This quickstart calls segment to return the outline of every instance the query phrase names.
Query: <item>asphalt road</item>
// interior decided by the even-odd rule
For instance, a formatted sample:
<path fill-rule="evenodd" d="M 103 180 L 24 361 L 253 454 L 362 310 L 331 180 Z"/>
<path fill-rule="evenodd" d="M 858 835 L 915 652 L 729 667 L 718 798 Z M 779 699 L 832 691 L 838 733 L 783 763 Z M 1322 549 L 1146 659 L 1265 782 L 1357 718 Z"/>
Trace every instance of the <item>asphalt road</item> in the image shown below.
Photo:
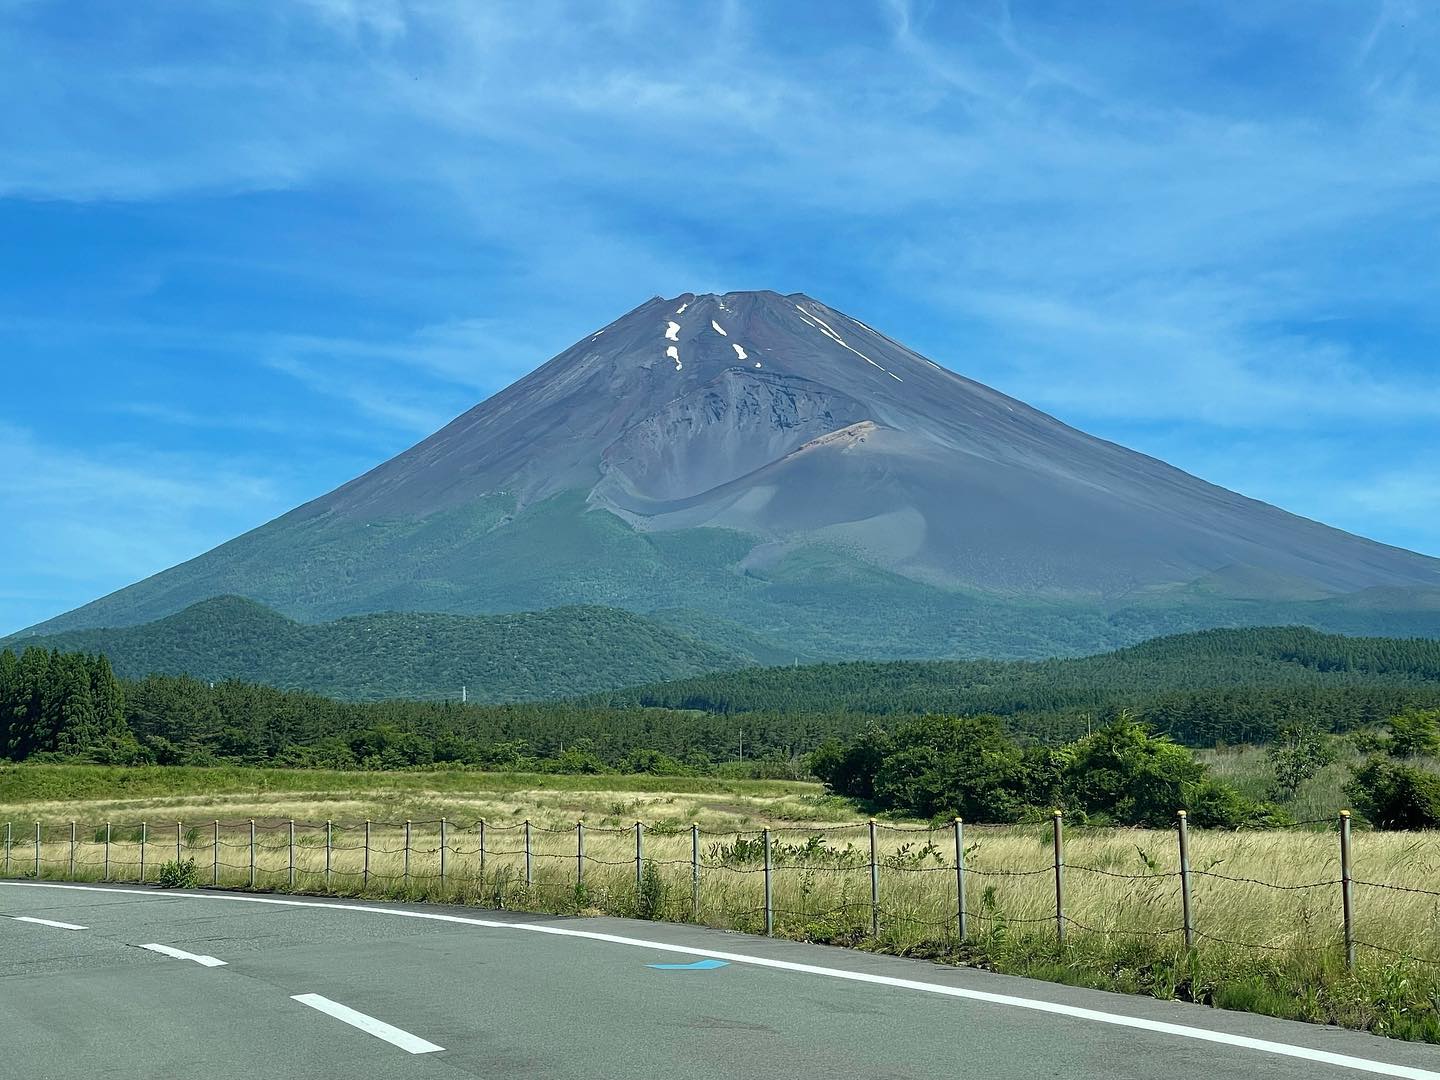
<path fill-rule="evenodd" d="M 412 1077 L 675 1078 L 901 1078 L 1306 1080 L 1381 1075 L 1440 1080 L 1440 1050 L 1350 1032 L 1047 984 L 982 972 L 695 928 L 612 919 L 562 919 L 444 907 L 371 904 L 213 892 L 179 893 L 137 888 L 0 883 L 0 1018 L 7 1036 L 0 1052 L 0 1075 L 43 1080 L 138 1078 L 405 1080 Z M 653 968 L 701 962 L 701 968 Z"/>

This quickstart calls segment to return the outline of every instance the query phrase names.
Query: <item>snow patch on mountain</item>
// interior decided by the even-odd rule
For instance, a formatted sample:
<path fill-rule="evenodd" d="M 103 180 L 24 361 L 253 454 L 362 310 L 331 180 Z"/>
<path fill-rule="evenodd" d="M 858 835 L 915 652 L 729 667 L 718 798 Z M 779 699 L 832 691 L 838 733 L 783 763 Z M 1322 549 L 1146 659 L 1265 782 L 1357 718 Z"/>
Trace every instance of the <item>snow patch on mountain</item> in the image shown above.
<path fill-rule="evenodd" d="M 848 344 L 820 317 L 795 305 L 797 311 L 801 312 L 801 317 L 836 343 L 880 370 L 899 382 L 904 382 L 900 377 L 871 358 Z"/>

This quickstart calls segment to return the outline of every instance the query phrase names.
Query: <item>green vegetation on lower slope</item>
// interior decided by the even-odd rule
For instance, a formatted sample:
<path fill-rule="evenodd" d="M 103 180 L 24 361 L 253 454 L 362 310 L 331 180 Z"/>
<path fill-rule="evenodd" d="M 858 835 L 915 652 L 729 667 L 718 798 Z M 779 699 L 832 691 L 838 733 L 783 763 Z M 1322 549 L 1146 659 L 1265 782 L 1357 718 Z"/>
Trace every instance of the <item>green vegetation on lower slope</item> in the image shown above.
<path fill-rule="evenodd" d="M 1047 599 L 937 588 L 870 565 L 854 553 L 818 543 L 797 547 L 764 568 L 746 561 L 761 539 L 726 529 L 700 528 L 658 532 L 639 531 L 615 515 L 589 506 L 583 494 L 571 490 L 520 510 L 502 493 L 416 519 L 366 521 L 302 508 L 193 560 L 36 628 L 49 635 L 83 626 L 132 626 L 167 616 L 201 601 L 227 595 L 244 596 L 303 621 L 332 620 L 362 612 L 411 611 L 467 614 L 530 611 L 570 605 L 598 605 L 640 612 L 704 612 L 704 618 L 667 615 L 667 621 L 764 660 L 1071 656 L 1118 648 L 1159 635 L 1216 627 L 1296 624 L 1342 633 L 1440 636 L 1440 590 L 1373 590 L 1350 597 L 1318 598 L 1302 589 L 1234 573 L 1212 575 L 1213 580 L 1103 603 L 1091 597 Z M 346 690 L 369 697 L 384 692 L 374 687 Z"/>
<path fill-rule="evenodd" d="M 590 607 L 557 608 L 542 612 L 483 616 L 389 613 L 349 617 L 325 624 L 300 624 L 246 599 L 224 597 L 198 604 L 165 619 L 136 627 L 75 631 L 16 643 L 26 646 L 105 654 L 122 677 L 139 678 L 152 673 L 192 676 L 209 681 L 236 679 L 290 689 L 304 689 L 353 701 L 400 697 L 425 700 L 458 698 L 463 684 L 474 701 L 495 701 L 552 698 L 645 681 L 660 675 L 679 676 L 754 663 L 749 654 L 698 641 L 683 631 L 624 610 Z"/>

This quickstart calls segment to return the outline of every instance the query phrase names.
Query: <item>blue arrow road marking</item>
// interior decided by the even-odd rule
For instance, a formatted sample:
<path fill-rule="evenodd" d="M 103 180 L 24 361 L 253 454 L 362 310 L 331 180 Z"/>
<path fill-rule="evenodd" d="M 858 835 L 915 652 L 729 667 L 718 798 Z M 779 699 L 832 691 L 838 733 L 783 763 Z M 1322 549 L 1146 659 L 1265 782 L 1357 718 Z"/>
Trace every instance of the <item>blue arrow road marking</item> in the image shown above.
<path fill-rule="evenodd" d="M 716 959 L 704 959 L 691 963 L 667 963 L 651 964 L 646 966 L 654 969 L 663 970 L 711 970 L 727 966 L 729 962 Z"/>

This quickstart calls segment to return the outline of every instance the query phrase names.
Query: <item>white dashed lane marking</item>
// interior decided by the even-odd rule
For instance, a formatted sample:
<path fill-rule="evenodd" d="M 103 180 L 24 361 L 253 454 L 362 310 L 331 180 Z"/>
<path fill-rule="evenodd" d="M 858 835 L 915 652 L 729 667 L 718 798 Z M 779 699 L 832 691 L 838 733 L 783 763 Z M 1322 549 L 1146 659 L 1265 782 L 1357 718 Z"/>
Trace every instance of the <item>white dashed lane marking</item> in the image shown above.
<path fill-rule="evenodd" d="M 412 1054 L 422 1054 L 443 1051 L 444 1048 L 408 1032 L 317 994 L 292 995 L 293 1000 L 333 1017 L 351 1026 L 392 1044 Z"/>
<path fill-rule="evenodd" d="M 13 921 L 34 924 L 71 931 L 81 931 L 89 929 L 80 925 L 34 917 L 20 916 L 5 916 Z"/>
<path fill-rule="evenodd" d="M 177 959 L 192 961 L 206 967 L 226 966 L 226 962 L 211 956 L 191 953 L 183 950 L 157 943 L 151 943 L 138 946 L 139 948 Z"/>

